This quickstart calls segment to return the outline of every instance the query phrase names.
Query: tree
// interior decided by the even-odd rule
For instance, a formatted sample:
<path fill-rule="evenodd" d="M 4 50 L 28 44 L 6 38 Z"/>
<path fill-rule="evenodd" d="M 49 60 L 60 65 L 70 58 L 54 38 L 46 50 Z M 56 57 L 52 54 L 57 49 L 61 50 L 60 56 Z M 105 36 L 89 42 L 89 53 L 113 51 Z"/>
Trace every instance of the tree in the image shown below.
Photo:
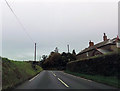
<path fill-rule="evenodd" d="M 56 46 L 55 51 L 57 54 L 58 52 L 58 48 Z"/>
<path fill-rule="evenodd" d="M 72 53 L 74 55 L 76 55 L 76 53 L 74 49 Z"/>
<path fill-rule="evenodd" d="M 42 55 L 43 60 L 46 60 L 47 59 L 47 55 Z"/>

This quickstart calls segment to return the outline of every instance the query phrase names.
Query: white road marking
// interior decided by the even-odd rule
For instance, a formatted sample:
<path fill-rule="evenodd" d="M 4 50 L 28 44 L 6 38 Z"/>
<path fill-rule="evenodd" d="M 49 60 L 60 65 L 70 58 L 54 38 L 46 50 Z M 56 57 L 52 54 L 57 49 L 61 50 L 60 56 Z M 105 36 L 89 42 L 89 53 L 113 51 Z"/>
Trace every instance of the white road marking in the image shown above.
<path fill-rule="evenodd" d="M 90 82 L 91 82 L 93 81 L 85 78 L 80 77 L 81 79 L 86 80 Z"/>
<path fill-rule="evenodd" d="M 35 79 L 35 78 L 34 76 L 33 78 L 28 81 L 31 81 Z"/>
<path fill-rule="evenodd" d="M 64 73 L 65 74 L 72 76 L 76 78 L 78 78 L 89 81 L 89 82 L 93 82 L 93 81 L 82 77 L 76 76 L 70 74 Z"/>
<path fill-rule="evenodd" d="M 80 77 L 81 79 L 86 80 L 87 80 L 87 79 Z"/>
<path fill-rule="evenodd" d="M 55 74 L 51 71 L 54 76 L 56 76 L 56 74 Z"/>
<path fill-rule="evenodd" d="M 55 76 L 57 75 L 53 73 L 54 77 Z"/>
<path fill-rule="evenodd" d="M 57 79 L 68 88 L 69 86 L 59 78 Z"/>
<path fill-rule="evenodd" d="M 92 80 L 88 80 L 86 81 L 92 82 Z"/>
<path fill-rule="evenodd" d="M 28 81 L 31 81 L 35 79 L 39 74 L 37 75 Z"/>

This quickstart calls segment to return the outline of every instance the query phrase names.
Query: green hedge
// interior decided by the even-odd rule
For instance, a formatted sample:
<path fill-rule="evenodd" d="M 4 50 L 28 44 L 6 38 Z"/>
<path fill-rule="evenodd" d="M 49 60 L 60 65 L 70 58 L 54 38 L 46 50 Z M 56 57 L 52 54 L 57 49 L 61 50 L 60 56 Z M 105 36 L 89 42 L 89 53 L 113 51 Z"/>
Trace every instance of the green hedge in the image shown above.
<path fill-rule="evenodd" d="M 120 73 L 120 55 L 119 53 L 115 53 L 113 54 L 106 55 L 95 57 L 94 57 L 87 59 L 79 60 L 68 63 L 66 69 L 73 72 L 77 72 L 82 73 L 96 75 L 97 73 L 97 75 L 112 76 L 116 76 L 120 77 L 120 74 L 117 73 Z"/>

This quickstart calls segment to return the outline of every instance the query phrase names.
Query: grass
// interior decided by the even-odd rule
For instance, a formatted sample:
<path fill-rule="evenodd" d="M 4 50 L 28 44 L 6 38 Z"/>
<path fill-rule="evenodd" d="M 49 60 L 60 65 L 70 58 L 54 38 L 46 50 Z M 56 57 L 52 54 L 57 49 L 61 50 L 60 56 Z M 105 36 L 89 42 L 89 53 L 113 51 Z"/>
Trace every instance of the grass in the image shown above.
<path fill-rule="evenodd" d="M 12 88 L 17 85 L 31 78 L 36 75 L 43 70 L 42 69 L 40 66 L 36 66 L 37 70 L 36 70 L 32 68 L 32 64 L 28 62 L 25 62 L 21 61 L 23 62 L 19 61 L 13 61 L 6 58 L 2 58 L 2 88 L 5 89 Z"/>
<path fill-rule="evenodd" d="M 73 75 L 81 77 L 92 80 L 98 82 L 112 86 L 119 88 L 120 88 L 120 83 L 119 85 L 120 80 L 119 78 L 119 81 L 117 77 L 109 77 L 111 76 L 107 77 L 108 76 L 95 75 L 81 74 L 82 73 L 71 72 L 67 70 L 65 72 Z"/>

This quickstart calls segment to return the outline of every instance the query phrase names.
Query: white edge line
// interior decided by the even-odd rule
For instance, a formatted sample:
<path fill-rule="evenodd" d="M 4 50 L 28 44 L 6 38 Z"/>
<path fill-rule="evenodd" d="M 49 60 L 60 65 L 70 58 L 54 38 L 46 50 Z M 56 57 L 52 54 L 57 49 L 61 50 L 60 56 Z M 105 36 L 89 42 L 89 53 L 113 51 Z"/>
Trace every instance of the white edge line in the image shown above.
<path fill-rule="evenodd" d="M 72 76 L 76 78 L 78 78 L 89 81 L 89 82 L 93 82 L 93 81 L 82 77 L 76 76 L 70 74 L 64 73 L 65 74 Z"/>
<path fill-rule="evenodd" d="M 37 75 L 28 81 L 31 81 L 35 79 L 39 74 Z"/>

